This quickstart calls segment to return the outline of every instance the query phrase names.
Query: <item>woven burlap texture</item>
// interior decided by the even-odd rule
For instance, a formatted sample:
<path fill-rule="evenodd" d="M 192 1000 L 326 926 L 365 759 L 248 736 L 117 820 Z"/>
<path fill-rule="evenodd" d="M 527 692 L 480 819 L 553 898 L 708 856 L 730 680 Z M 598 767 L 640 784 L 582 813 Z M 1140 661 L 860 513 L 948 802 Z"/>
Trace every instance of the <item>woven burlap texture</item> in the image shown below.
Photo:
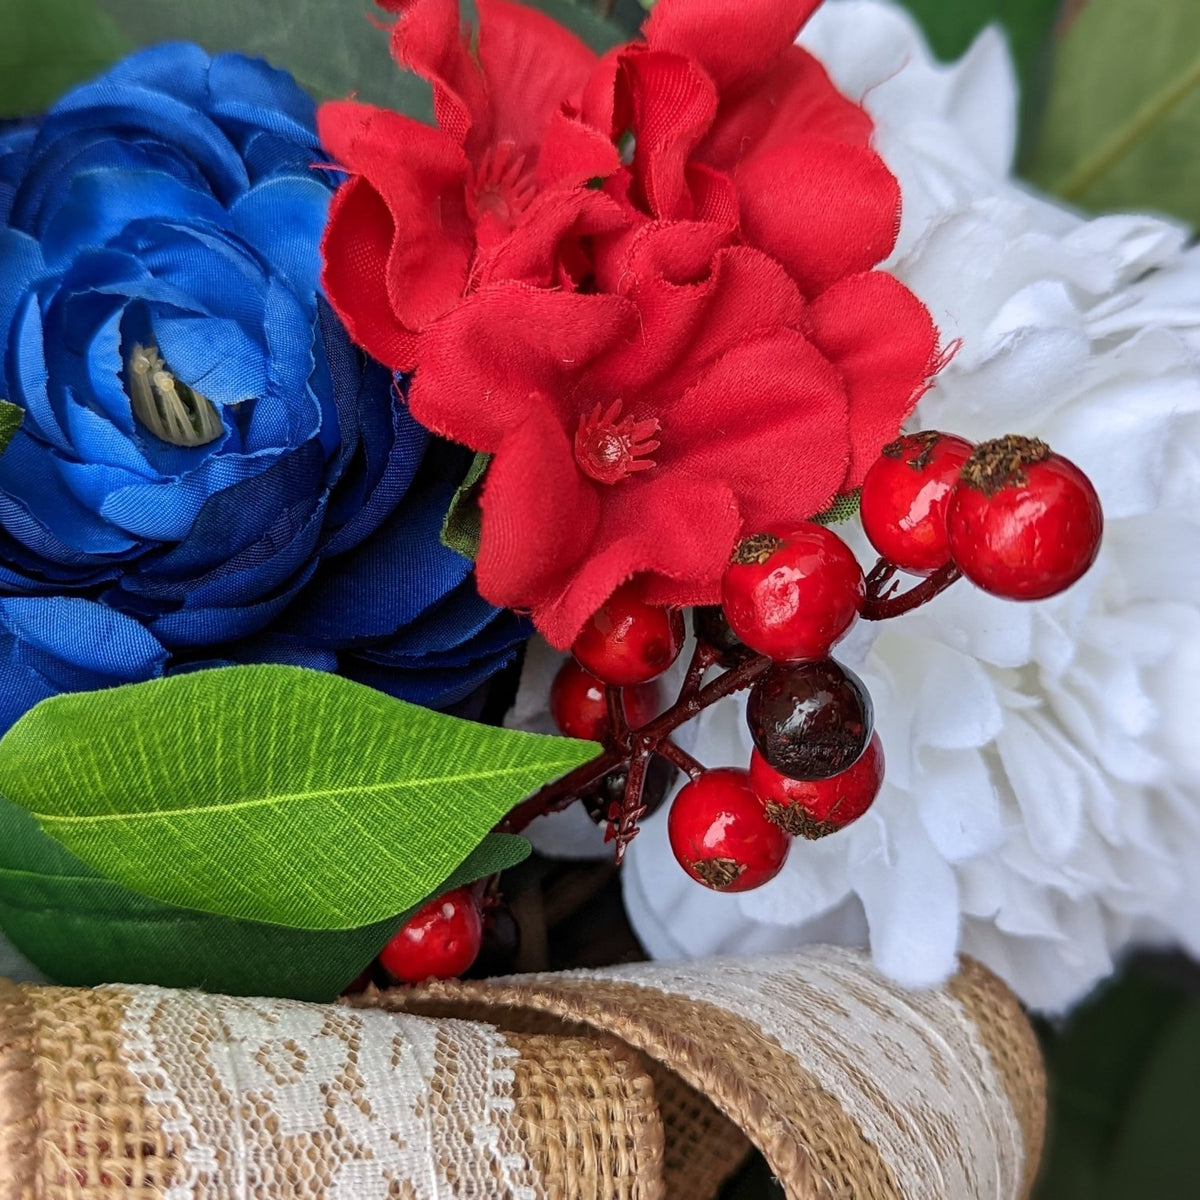
<path fill-rule="evenodd" d="M 761 1148 L 791 1198 L 1015 1199 L 1027 1193 L 1041 1148 L 1045 1081 L 1032 1032 L 1009 992 L 972 963 L 945 989 L 909 995 L 888 984 L 856 952 L 816 949 L 781 958 L 613 968 L 369 994 L 341 1007 L 240 1000 L 148 988 L 64 989 L 0 986 L 0 1200 L 440 1200 L 451 1197 L 506 1200 L 707 1200 L 742 1159 L 749 1139 Z"/>

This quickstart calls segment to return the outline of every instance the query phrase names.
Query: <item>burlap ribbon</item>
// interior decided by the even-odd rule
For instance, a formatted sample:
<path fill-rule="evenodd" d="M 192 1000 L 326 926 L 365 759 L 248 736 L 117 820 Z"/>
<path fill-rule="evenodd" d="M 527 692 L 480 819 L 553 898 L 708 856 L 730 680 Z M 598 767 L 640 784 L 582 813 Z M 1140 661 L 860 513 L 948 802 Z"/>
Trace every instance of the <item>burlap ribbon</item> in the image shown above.
<path fill-rule="evenodd" d="M 856 952 L 818 948 L 784 957 L 635 966 L 437 986 L 358 997 L 351 1005 L 323 1006 L 124 986 L 82 990 L 0 985 L 0 1199 L 5 1200 L 590 1200 L 712 1197 L 754 1141 L 793 1198 L 1012 1200 L 1027 1193 L 1041 1150 L 1045 1082 L 1034 1037 L 1015 1000 L 995 978 L 971 962 L 941 990 L 910 994 L 890 985 Z"/>

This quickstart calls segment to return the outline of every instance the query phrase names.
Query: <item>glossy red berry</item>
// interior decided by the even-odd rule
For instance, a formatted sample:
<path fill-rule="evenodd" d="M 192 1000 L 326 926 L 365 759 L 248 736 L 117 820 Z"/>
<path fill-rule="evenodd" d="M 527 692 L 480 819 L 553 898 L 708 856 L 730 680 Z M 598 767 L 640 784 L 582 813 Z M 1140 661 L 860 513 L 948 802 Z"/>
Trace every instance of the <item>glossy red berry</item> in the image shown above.
<path fill-rule="evenodd" d="M 754 682 L 747 703 L 746 717 L 756 748 L 775 770 L 793 779 L 809 781 L 827 779 L 849 769 L 866 750 L 873 731 L 873 704 L 865 684 L 852 672 L 831 659 L 818 662 L 774 665 Z"/>
<path fill-rule="evenodd" d="M 604 684 L 588 673 L 572 659 L 567 659 L 560 668 L 552 685 L 550 696 L 550 710 L 558 730 L 566 736 L 604 743 L 609 727 L 608 711 Z M 635 730 L 650 721 L 659 711 L 660 691 L 656 682 L 651 682 L 622 689 L 627 723 Z"/>
<path fill-rule="evenodd" d="M 832 531 L 812 522 L 775 527 L 740 541 L 722 580 L 723 611 L 734 634 L 751 649 L 779 661 L 798 661 L 824 658 L 849 629 L 861 609 L 865 593 L 864 574 L 849 547 Z"/>
<path fill-rule="evenodd" d="M 588 672 L 604 683 L 627 686 L 648 682 L 670 667 L 681 651 L 686 636 L 682 611 L 649 605 L 642 600 L 636 586 L 627 584 L 617 590 L 587 622 L 572 648 L 576 660 Z"/>
<path fill-rule="evenodd" d="M 981 444 L 963 467 L 949 504 L 947 525 L 953 560 L 965 577 L 985 591 L 1011 599 L 1034 600 L 1056 595 L 1078 580 L 1093 563 L 1099 551 L 1104 519 L 1096 491 L 1083 471 L 1039 440 L 1009 436 Z"/>
<path fill-rule="evenodd" d="M 674 798 L 668 816 L 668 835 L 675 857 L 692 878 L 717 891 L 742 892 L 761 886 L 778 874 L 785 861 L 790 843 L 784 831 L 767 820 L 764 806 L 750 784 L 748 771 L 723 767 L 708 771 L 684 787 Z"/>
<path fill-rule="evenodd" d="M 482 919 L 478 903 L 470 888 L 460 888 L 429 901 L 405 923 L 380 954 L 380 962 L 387 972 L 400 982 L 417 983 L 427 979 L 450 979 L 458 976 L 470 968 L 480 951 L 483 933 Z"/>
<path fill-rule="evenodd" d="M 864 531 L 878 553 L 894 565 L 916 574 L 929 575 L 952 560 L 945 520 L 949 501 L 960 471 L 973 451 L 973 445 L 960 437 L 927 430 L 901 437 L 886 445 L 864 479 L 861 491 L 860 510 Z"/>
<path fill-rule="evenodd" d="M 838 831 L 863 815 L 875 800 L 884 779 L 884 754 L 879 736 L 875 733 L 864 753 L 848 770 L 824 780 L 802 781 L 791 779 L 774 770 L 756 749 L 753 753 L 749 772 L 751 785 L 764 803 L 767 818 L 791 835 L 814 840 Z"/>

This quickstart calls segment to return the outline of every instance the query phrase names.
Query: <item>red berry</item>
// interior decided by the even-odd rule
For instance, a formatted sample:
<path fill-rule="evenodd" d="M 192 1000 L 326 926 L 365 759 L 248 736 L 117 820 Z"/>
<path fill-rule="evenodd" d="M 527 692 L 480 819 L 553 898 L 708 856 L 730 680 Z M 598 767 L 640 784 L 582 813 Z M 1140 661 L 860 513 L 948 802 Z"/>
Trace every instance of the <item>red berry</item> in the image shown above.
<path fill-rule="evenodd" d="M 949 499 L 961 469 L 973 451 L 972 444 L 956 436 L 927 431 L 901 437 L 885 446 L 862 483 L 860 509 L 864 530 L 875 549 L 892 564 L 915 574 L 929 575 L 952 560 L 945 522 Z"/>
<path fill-rule="evenodd" d="M 617 590 L 601 608 L 588 620 L 572 648 L 575 658 L 584 669 L 604 683 L 627 686 L 648 682 L 670 667 L 681 651 L 685 638 L 684 620 L 681 611 L 649 605 L 642 600 L 636 586 L 627 584 Z"/>
<path fill-rule="evenodd" d="M 482 920 L 478 904 L 470 888 L 460 888 L 433 899 L 416 912 L 401 928 L 380 954 L 380 962 L 390 975 L 404 983 L 417 983 L 430 978 L 447 979 L 459 976 L 469 968 L 476 959 L 482 943 Z"/>
<path fill-rule="evenodd" d="M 848 546 L 829 529 L 809 521 L 792 526 L 775 527 L 740 541 L 724 574 L 722 589 L 723 609 L 732 630 L 745 645 L 780 662 L 823 659 L 851 627 L 863 603 L 866 585 L 861 568 Z"/>
<path fill-rule="evenodd" d="M 1011 599 L 1034 600 L 1058 594 L 1078 580 L 1094 562 L 1099 550 L 1104 520 L 1099 499 L 1089 479 L 1074 464 L 1054 452 L 1043 442 L 1011 435 L 981 444 L 963 467 L 949 505 L 947 524 L 953 561 L 968 579 L 986 592 Z"/>
<path fill-rule="evenodd" d="M 553 682 L 550 697 L 550 709 L 557 728 L 566 736 L 603 743 L 608 732 L 608 712 L 604 684 L 584 670 L 571 658 L 563 663 Z M 655 717 L 660 709 L 660 689 L 655 681 L 621 689 L 628 725 L 637 730 Z"/>
<path fill-rule="evenodd" d="M 766 819 L 763 803 L 751 787 L 749 773 L 741 769 L 723 768 L 708 771 L 684 787 L 675 798 L 668 814 L 668 835 L 675 857 L 692 878 L 717 891 L 740 892 L 759 887 L 778 874 L 786 858 L 790 844 L 786 833 Z"/>
<path fill-rule="evenodd" d="M 820 781 L 798 781 L 783 775 L 772 768 L 757 750 L 753 751 L 749 772 L 751 785 L 765 804 L 767 818 L 791 835 L 815 840 L 840 830 L 864 814 L 875 800 L 884 779 L 884 755 L 879 735 L 874 734 L 865 753 L 845 772 Z"/>

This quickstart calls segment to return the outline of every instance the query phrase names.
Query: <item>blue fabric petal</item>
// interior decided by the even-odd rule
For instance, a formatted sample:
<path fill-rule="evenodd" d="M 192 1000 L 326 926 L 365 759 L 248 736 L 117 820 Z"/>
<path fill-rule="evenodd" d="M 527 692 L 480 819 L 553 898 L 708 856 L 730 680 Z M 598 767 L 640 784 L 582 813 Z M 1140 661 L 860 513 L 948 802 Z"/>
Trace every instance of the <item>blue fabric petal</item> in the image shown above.
<path fill-rule="evenodd" d="M 115 237 L 134 221 L 154 218 L 164 213 L 219 224 L 228 223 L 224 208 L 210 194 L 161 171 L 143 169 L 109 168 L 89 171 L 72 179 L 63 199 L 41 233 L 40 242 L 49 267 L 56 270 L 82 249 L 104 244 Z"/>
<path fill-rule="evenodd" d="M 230 213 L 234 229 L 278 272 L 286 277 L 293 291 L 300 296 L 315 296 L 318 288 L 321 263 L 319 247 L 327 215 L 330 198 L 330 188 L 313 174 L 314 178 L 274 177 L 253 187 L 231 206 Z"/>
<path fill-rule="evenodd" d="M 470 573 L 471 563 L 440 543 L 440 528 L 455 486 L 453 480 L 436 479 L 420 494 L 410 497 L 369 542 L 332 562 L 289 614 L 284 627 L 290 632 L 333 645 L 350 645 L 360 640 L 390 636 L 437 602 Z"/>
<path fill-rule="evenodd" d="M 161 675 L 167 658 L 166 651 L 141 624 L 100 604 L 82 598 L 0 598 L 0 733 L 5 730 L 36 702 L 62 692 L 88 690 L 147 680 Z"/>

